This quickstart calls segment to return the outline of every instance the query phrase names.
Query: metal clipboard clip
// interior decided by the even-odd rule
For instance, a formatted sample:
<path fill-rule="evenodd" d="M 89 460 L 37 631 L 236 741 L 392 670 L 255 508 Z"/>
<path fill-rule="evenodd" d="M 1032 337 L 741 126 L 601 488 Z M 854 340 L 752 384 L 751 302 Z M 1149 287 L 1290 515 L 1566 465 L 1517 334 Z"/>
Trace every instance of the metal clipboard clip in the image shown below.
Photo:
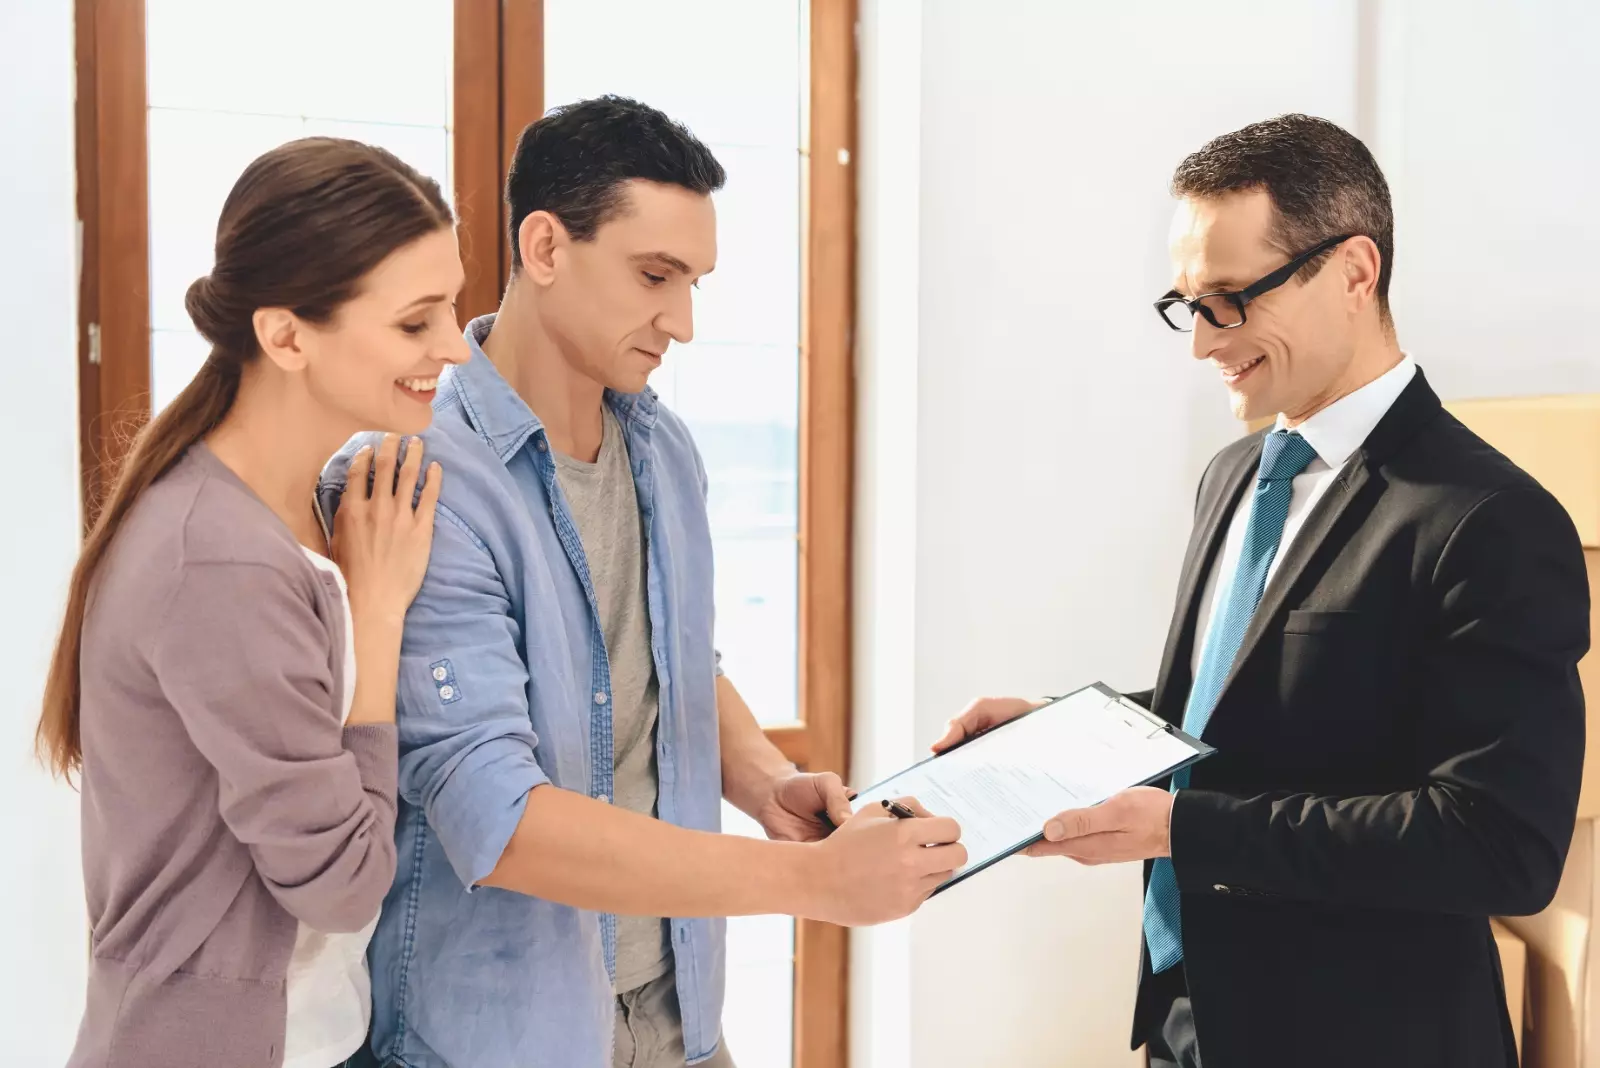
<path fill-rule="evenodd" d="M 1150 740 L 1164 733 L 1170 734 L 1174 726 L 1120 694 L 1115 699 L 1120 706 L 1135 713 L 1153 728 L 1144 736 L 1144 740 Z"/>

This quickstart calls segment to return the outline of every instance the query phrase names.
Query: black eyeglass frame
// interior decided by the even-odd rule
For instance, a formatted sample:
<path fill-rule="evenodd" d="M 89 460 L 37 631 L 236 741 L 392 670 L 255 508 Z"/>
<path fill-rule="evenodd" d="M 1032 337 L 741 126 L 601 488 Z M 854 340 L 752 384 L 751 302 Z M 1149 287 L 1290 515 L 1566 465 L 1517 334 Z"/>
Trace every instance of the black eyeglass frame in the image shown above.
<path fill-rule="evenodd" d="M 1192 299 L 1183 298 L 1175 289 L 1152 304 L 1163 322 L 1175 332 L 1192 332 L 1192 325 L 1187 329 L 1173 323 L 1166 313 L 1166 309 L 1175 304 L 1185 304 L 1193 314 L 1202 315 L 1213 327 L 1226 330 L 1242 326 L 1246 320 L 1246 306 L 1259 297 L 1283 285 L 1314 258 L 1359 235 L 1347 234 L 1329 239 L 1302 253 L 1250 285 L 1238 291 L 1221 291 L 1198 295 Z M 1212 310 L 1202 302 L 1215 298 L 1225 298 L 1237 308 L 1240 317 L 1237 322 L 1225 324 L 1218 322 Z"/>

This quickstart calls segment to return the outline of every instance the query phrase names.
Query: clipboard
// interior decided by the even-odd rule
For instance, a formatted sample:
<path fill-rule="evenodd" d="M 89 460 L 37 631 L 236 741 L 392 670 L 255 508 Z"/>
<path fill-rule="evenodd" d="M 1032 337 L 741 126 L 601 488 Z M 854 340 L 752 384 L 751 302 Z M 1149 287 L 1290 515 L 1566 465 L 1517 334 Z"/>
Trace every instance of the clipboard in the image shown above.
<path fill-rule="evenodd" d="M 941 785 L 935 798 L 920 795 L 944 777 L 934 772 L 958 753 L 968 754 L 957 761 L 965 767 L 952 770 L 952 782 L 984 787 L 984 778 L 993 770 L 1002 786 L 1008 775 L 1032 781 L 1036 775 L 1052 781 L 1025 791 L 1029 805 L 1057 804 L 1033 820 L 1031 830 L 997 838 L 986 825 L 979 856 L 972 851 L 979 842 L 968 843 L 967 822 L 963 822 L 963 843 L 969 846 L 969 863 L 934 890 L 934 897 L 1043 839 L 1042 827 L 1047 818 L 1069 807 L 1089 807 L 1124 789 L 1155 783 L 1214 754 L 1215 749 L 1157 716 L 1098 681 L 1067 694 L 1003 724 L 965 739 L 942 753 L 930 756 L 860 791 L 852 806 L 854 811 L 887 797 L 914 795 L 935 815 L 961 815 L 941 809 L 940 800 L 956 806 L 955 795 Z M 998 756 L 1012 752 L 1021 744 L 1018 729 L 1043 739 L 1071 737 L 1078 726 L 1127 746 L 1118 750 L 1118 759 L 1125 757 L 1130 781 L 1117 777 L 1122 767 L 1106 769 L 1095 782 L 1066 786 L 1060 781 L 1072 774 L 1043 760 L 1027 767 L 1000 759 L 991 768 L 979 750 L 988 745 Z M 978 796 L 961 796 L 958 805 L 969 812 L 981 808 L 986 800 Z M 1025 805 L 1019 805 L 996 822 L 1020 821 Z M 1058 720 L 1048 726 L 1036 717 L 1078 716 L 1077 720 Z M 1160 743 L 1145 750 L 1138 746 L 1138 740 Z M 1027 726 L 1060 728 L 1053 730 L 1031 730 Z M 1084 716 L 1100 717 L 1092 725 Z"/>

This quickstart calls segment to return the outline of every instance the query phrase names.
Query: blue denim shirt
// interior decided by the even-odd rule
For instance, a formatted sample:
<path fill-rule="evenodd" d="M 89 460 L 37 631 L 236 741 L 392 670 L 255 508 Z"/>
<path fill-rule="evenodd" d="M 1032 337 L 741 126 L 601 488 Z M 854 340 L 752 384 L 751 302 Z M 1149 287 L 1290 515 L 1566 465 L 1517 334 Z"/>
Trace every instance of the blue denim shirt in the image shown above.
<path fill-rule="evenodd" d="M 494 316 L 469 324 L 470 362 L 446 369 L 435 402 L 435 424 L 424 436 L 426 461 L 439 461 L 444 473 L 430 564 L 406 621 L 398 686 L 401 800 L 397 824 L 398 870 L 371 946 L 375 1052 L 407 1068 L 611 1068 L 616 918 L 478 884 L 494 869 L 523 814 L 529 791 L 545 783 L 603 800 L 611 798 L 614 767 L 609 667 L 592 586 L 574 522 L 560 489 L 545 429 L 480 349 Z M 660 819 L 692 829 L 719 831 L 721 785 L 713 639 L 713 575 L 703 467 L 686 425 L 649 392 L 606 395 L 624 430 L 646 537 L 648 609 L 659 692 L 657 739 Z M 692 1064 L 717 1051 L 724 989 L 725 921 L 717 919 L 670 920 L 686 1052 Z M 334 505 L 358 437 L 331 462 L 320 491 L 325 513 Z"/>

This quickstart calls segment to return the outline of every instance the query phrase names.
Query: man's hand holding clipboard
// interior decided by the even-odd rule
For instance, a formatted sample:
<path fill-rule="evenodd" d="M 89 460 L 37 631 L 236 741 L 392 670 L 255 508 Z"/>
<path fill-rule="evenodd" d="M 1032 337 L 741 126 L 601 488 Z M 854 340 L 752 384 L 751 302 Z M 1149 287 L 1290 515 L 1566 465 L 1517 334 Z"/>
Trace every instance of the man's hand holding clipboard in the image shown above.
<path fill-rule="evenodd" d="M 1074 856 L 1088 864 L 1166 856 L 1171 802 L 1167 791 L 1146 786 L 1209 755 L 1212 750 L 1108 687 L 1096 683 L 1054 700 L 987 699 L 976 702 L 951 722 L 949 731 L 934 746 L 934 756 L 866 789 L 853 802 L 857 811 L 897 797 L 914 796 L 931 812 L 956 819 L 970 860 L 938 888 L 941 892 L 1012 854 Z"/>
<path fill-rule="evenodd" d="M 1042 839 L 1022 851 L 1029 857 L 1067 856 L 1087 865 L 1133 861 L 1170 855 L 1170 826 L 1173 795 L 1170 791 L 1148 786 L 1134 786 L 1116 794 L 1098 805 L 1061 811 L 1043 824 Z M 947 733 L 931 746 L 936 755 L 987 731 L 1049 704 L 1048 700 L 1031 701 L 1017 698 L 980 698 L 949 722 Z"/>

